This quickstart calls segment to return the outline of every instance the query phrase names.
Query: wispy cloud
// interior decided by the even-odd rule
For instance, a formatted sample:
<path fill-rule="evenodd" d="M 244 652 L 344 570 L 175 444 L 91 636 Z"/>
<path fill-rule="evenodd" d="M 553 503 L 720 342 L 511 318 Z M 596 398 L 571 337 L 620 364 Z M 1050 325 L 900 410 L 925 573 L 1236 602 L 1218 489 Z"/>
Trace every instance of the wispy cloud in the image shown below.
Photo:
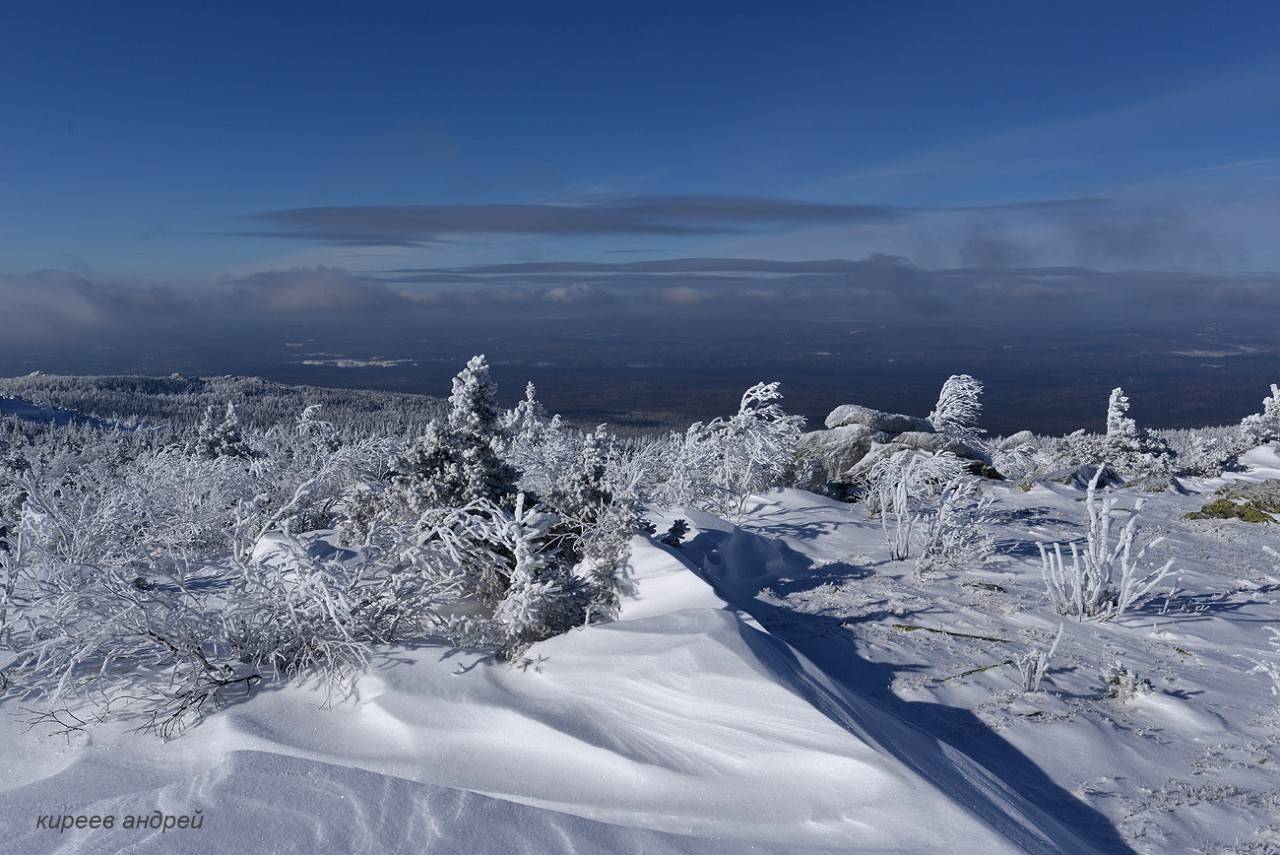
<path fill-rule="evenodd" d="M 182 300 L 166 289 L 136 288 L 114 285 L 99 285 L 68 271 L 45 270 L 29 274 L 15 275 L 0 274 L 0 301 L 5 313 L 4 338 L 11 342 L 29 342 L 110 327 L 151 314 L 179 309 L 193 304 L 188 300 Z"/>
<path fill-rule="evenodd" d="M 405 304 L 405 299 L 391 291 L 381 282 L 357 276 L 343 270 L 322 267 L 258 273 L 223 283 L 231 288 L 231 299 L 254 312 L 284 313 L 382 310 Z"/>
<path fill-rule="evenodd" d="M 495 204 L 395 206 L 330 206 L 268 211 L 245 217 L 260 228 L 234 233 L 245 236 L 297 239 L 343 245 L 358 244 L 419 246 L 448 241 L 461 236 L 510 235 L 524 236 L 673 235 L 719 234 L 840 223 L 887 221 L 907 216 L 907 211 L 889 206 L 830 204 L 762 198 L 706 196 L 670 196 L 618 198 L 558 204 Z"/>

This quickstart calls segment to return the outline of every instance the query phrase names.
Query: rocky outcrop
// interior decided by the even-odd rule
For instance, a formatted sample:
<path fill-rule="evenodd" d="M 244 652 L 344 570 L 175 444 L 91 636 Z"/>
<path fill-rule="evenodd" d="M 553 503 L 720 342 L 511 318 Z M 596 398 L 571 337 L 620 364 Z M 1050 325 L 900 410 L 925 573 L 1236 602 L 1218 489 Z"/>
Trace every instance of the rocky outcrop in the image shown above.
<path fill-rule="evenodd" d="M 986 453 L 965 443 L 938 433 L 927 419 L 907 415 L 888 413 L 857 405 L 848 404 L 834 408 L 825 421 L 828 430 L 810 432 L 801 438 L 797 452 L 801 467 L 814 487 L 833 482 L 846 482 L 855 480 L 881 458 L 909 449 L 932 453 L 949 452 L 972 463 L 971 471 L 986 477 L 1001 477 L 991 466 L 991 459 Z"/>
<path fill-rule="evenodd" d="M 828 482 L 841 480 L 842 476 L 869 452 L 874 445 L 887 442 L 891 435 L 859 423 L 836 426 L 832 429 L 807 433 L 800 438 L 796 454 L 802 470 L 810 473 L 808 480 L 815 486 L 820 486 Z"/>

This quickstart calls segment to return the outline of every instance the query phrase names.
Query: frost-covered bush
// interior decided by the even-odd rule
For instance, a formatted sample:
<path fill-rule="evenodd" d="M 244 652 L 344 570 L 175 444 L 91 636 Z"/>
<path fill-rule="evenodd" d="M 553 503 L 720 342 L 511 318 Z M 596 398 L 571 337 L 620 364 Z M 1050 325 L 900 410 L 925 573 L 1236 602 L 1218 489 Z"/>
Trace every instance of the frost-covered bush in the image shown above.
<path fill-rule="evenodd" d="M 428 424 L 413 444 L 390 437 L 346 438 L 313 406 L 265 431 L 240 428 L 232 406 L 219 423 L 212 410 L 197 435 L 29 431 L 36 439 L 0 471 L 0 497 L 5 501 L 0 568 L 0 643 L 9 655 L 0 686 L 51 705 L 86 701 L 103 714 L 140 715 L 143 724 L 167 736 L 265 680 L 312 676 L 339 691 L 378 645 L 405 638 L 448 639 L 510 658 L 535 641 L 614 613 L 631 534 L 638 528 L 637 484 L 618 479 L 626 456 L 603 430 L 586 434 L 543 420 L 530 401 L 518 431 L 499 413 L 484 358 L 477 357 L 456 378 L 447 417 Z M 543 467 L 541 496 L 522 493 L 519 470 L 505 458 L 519 443 Z M 343 529 L 350 548 L 339 547 L 334 527 Z"/>
<path fill-rule="evenodd" d="M 639 522 L 638 503 L 616 490 L 610 476 L 614 441 L 602 429 L 586 434 L 547 420 L 530 386 L 522 403 L 503 415 L 496 406 L 496 392 L 483 357 L 475 357 L 455 379 L 448 421 L 429 425 L 424 435 L 393 460 L 388 477 L 367 479 L 355 486 L 344 536 L 348 542 L 384 552 L 407 539 L 453 563 L 464 595 L 484 608 L 451 628 L 450 635 L 463 645 L 491 650 L 508 659 L 533 642 L 616 611 L 618 584 L 629 554 L 629 540 Z M 513 458 L 528 464 L 532 471 L 524 474 L 508 461 Z"/>
<path fill-rule="evenodd" d="M 502 635 L 497 657 L 512 660 L 530 644 L 585 624 L 592 615 L 597 596 L 589 581 L 574 573 L 572 567 L 559 559 L 554 548 L 548 546 L 549 534 L 554 518 L 536 508 L 526 511 L 520 496 L 513 513 L 505 521 L 499 542 L 510 550 L 513 559 L 505 595 L 494 611 L 493 620 Z"/>
<path fill-rule="evenodd" d="M 1020 674 L 1022 691 L 1029 693 L 1038 692 L 1051 661 L 1063 637 L 1065 627 L 1061 626 L 1052 644 L 1046 649 L 1032 648 L 1024 654 L 1016 655 L 1014 662 Z"/>
<path fill-rule="evenodd" d="M 952 479 L 943 489 L 934 506 L 925 508 L 918 516 L 918 529 L 921 533 L 921 550 L 916 566 L 917 575 L 921 576 L 932 570 L 980 563 L 995 552 L 994 539 L 982 529 L 990 520 L 988 513 L 993 499 L 982 495 L 979 479 L 964 474 Z"/>
<path fill-rule="evenodd" d="M 1236 466 L 1238 456 L 1254 446 L 1244 435 L 1239 425 L 1223 427 L 1209 427 L 1190 430 L 1167 430 L 1159 432 L 1159 436 L 1166 442 L 1176 455 L 1175 475 L 1215 477 Z"/>
<path fill-rule="evenodd" d="M 866 503 L 869 515 L 879 516 L 893 560 L 904 560 L 909 557 L 912 531 L 923 506 L 953 486 L 953 493 L 967 470 L 964 461 L 949 452 L 930 453 L 913 450 L 903 450 L 878 460 L 870 469 L 866 478 Z M 943 537 L 945 520 L 929 533 L 939 539 Z"/>
<path fill-rule="evenodd" d="M 1007 479 L 1014 480 L 1020 479 L 1033 475 L 1043 467 L 1043 456 L 1041 452 L 1042 441 L 1028 431 L 1021 431 L 1009 437 L 1002 438 L 989 444 L 988 449 L 994 469 Z"/>
<path fill-rule="evenodd" d="M 1141 677 L 1135 672 L 1123 666 L 1121 662 L 1117 661 L 1102 672 L 1103 688 L 1103 698 L 1109 700 L 1115 700 L 1123 703 L 1145 694 L 1150 693 L 1155 689 L 1149 679 Z"/>
<path fill-rule="evenodd" d="M 171 449 L 141 456 L 130 465 L 114 473 L 103 461 L 90 461 L 73 474 L 54 480 L 39 465 L 13 480 L 23 497 L 17 528 L 28 533 L 30 553 L 73 564 L 113 560 L 129 561 L 144 569 L 158 555 L 224 548 L 230 545 L 238 505 L 259 495 L 253 478 L 240 460 L 228 457 L 202 458 Z"/>
<path fill-rule="evenodd" d="M 1102 468 L 1094 474 L 1086 495 L 1086 508 L 1090 519 L 1085 549 L 1081 553 L 1074 542 L 1069 545 L 1072 561 L 1069 567 L 1065 565 L 1060 544 L 1054 543 L 1051 551 L 1037 543 L 1042 559 L 1042 570 L 1048 593 L 1056 611 L 1064 615 L 1108 619 L 1117 618 L 1148 595 L 1169 572 L 1172 560 L 1153 570 L 1144 571 L 1138 565 L 1147 548 L 1159 542 L 1160 538 L 1150 542 L 1134 556 L 1132 550 L 1141 504 L 1140 499 L 1113 543 L 1112 525 L 1113 497 L 1108 496 L 1098 502 L 1096 491 Z"/>
<path fill-rule="evenodd" d="M 747 496 L 784 484 L 795 464 L 795 451 L 804 423 L 803 417 L 787 415 L 777 402 L 782 396 L 776 383 L 759 383 L 744 392 L 738 413 L 726 419 L 718 418 L 707 424 L 695 423 L 683 434 L 672 434 L 664 443 L 651 445 L 637 462 L 658 480 L 643 498 L 665 504 L 697 506 L 722 514 L 740 513 Z"/>
<path fill-rule="evenodd" d="M 1108 404 L 1107 429 L 1101 463 L 1106 463 L 1126 475 L 1153 476 L 1166 476 L 1171 474 L 1174 455 L 1166 442 L 1144 430 L 1138 428 L 1134 420 L 1128 417 L 1129 402 L 1121 387 L 1112 390 Z"/>
<path fill-rule="evenodd" d="M 253 456 L 251 451 L 244 438 L 240 425 L 237 409 L 234 403 L 228 402 L 220 422 L 215 414 L 215 409 L 211 404 L 206 410 L 205 415 L 197 430 L 195 448 L 200 455 L 209 458 L 229 457 L 236 458 L 245 458 Z"/>
<path fill-rule="evenodd" d="M 139 578 L 130 564 L 119 561 L 74 565 L 36 557 L 27 551 L 28 536 L 38 540 L 38 533 L 23 532 L 16 550 L 0 557 L 7 606 L 17 606 L 0 615 L 0 638 L 14 656 L 4 672 L 10 692 L 54 707 L 80 700 L 96 704 L 98 715 L 124 714 L 166 738 L 236 697 L 246 696 L 259 681 L 310 675 L 337 691 L 367 662 L 373 646 L 395 640 L 402 624 L 427 620 L 434 606 L 456 594 L 458 584 L 447 574 L 425 574 L 408 565 L 391 572 L 374 562 L 340 559 L 293 534 L 277 533 L 272 550 L 247 557 L 229 555 L 215 567 L 178 557 L 153 565 L 149 578 Z"/>
<path fill-rule="evenodd" d="M 1107 466 L 1129 478 L 1138 477 L 1169 478 L 1174 470 L 1176 453 L 1162 438 L 1139 427 L 1127 414 L 1130 406 L 1122 388 L 1116 387 L 1110 394 L 1106 421 L 1107 429 L 1105 435 L 1090 434 L 1079 430 L 1056 440 L 1052 454 L 1062 468 L 1071 468 L 1082 465 Z"/>

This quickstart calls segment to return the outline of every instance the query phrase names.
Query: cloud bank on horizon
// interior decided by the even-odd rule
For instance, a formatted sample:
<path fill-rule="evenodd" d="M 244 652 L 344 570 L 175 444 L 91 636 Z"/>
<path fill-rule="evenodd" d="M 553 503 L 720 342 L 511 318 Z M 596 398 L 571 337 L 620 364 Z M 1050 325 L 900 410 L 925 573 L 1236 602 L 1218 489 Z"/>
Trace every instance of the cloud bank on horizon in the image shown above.
<path fill-rule="evenodd" d="M 609 263 L 541 262 L 463 267 L 402 269 L 373 276 L 335 268 L 301 268 L 229 277 L 198 294 L 98 283 L 65 271 L 43 271 L 27 275 L 0 275 L 0 302 L 23 322 L 6 327 L 5 344 L 30 345 L 157 324 L 197 324 L 235 328 L 261 320 L 301 318 L 342 320 L 356 329 L 379 318 L 477 319 L 492 311 L 520 311 L 535 320 L 539 313 L 629 316 L 640 326 L 675 308 L 711 314 L 724 323 L 766 312 L 779 318 L 845 313 L 872 320 L 980 319 L 1033 329 L 1133 315 L 1132 326 L 1148 330 L 1161 323 L 1256 317 L 1280 310 L 1280 274 L 1235 274 L 1175 273 L 1135 270 L 1112 272 L 1076 267 L 970 267 L 928 270 L 897 256 L 879 255 L 860 260 L 781 261 L 734 258 L 686 258 Z"/>

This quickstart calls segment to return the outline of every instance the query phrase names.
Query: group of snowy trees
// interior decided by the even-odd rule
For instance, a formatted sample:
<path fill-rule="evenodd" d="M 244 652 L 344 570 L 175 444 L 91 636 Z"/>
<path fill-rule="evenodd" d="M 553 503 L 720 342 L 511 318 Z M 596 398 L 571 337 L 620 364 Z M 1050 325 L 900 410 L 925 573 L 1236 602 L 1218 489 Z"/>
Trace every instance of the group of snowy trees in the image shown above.
<path fill-rule="evenodd" d="M 0 653 L 0 689 L 54 706 L 92 697 L 100 713 L 139 716 L 141 725 L 169 735 L 264 680 L 315 674 L 340 693 L 378 645 L 430 637 L 518 662 L 529 644 L 615 614 L 634 535 L 651 530 L 641 517 L 648 506 L 692 507 L 731 517 L 743 514 L 749 496 L 793 482 L 803 419 L 783 412 L 777 383 L 760 383 L 745 392 L 736 413 L 665 435 L 623 440 L 604 429 L 576 429 L 545 413 L 532 386 L 511 410 L 501 409 L 485 358 L 475 356 L 456 377 L 446 406 L 409 435 L 355 430 L 362 423 L 311 403 L 269 427 L 243 423 L 241 405 L 198 398 L 204 417 L 195 419 L 192 405 L 169 404 L 184 415 L 174 429 L 105 430 L 77 424 L 56 428 L 0 419 Z M 1179 471 L 1173 462 L 1200 456 L 1199 466 L 1225 465 L 1250 444 L 1280 439 L 1280 390 L 1274 385 L 1261 413 L 1219 436 L 1163 439 L 1137 429 L 1121 389 L 1111 394 L 1106 435 L 990 442 L 978 426 L 982 384 L 966 374 L 947 380 L 928 420 L 943 444 L 960 444 L 1017 476 L 1080 462 L 1104 463 L 1126 474 Z M 915 557 L 918 573 L 982 561 L 993 549 L 975 463 L 946 450 L 886 447 L 851 492 L 883 526 L 892 559 Z M 1123 580 L 1150 587 L 1122 565 L 1117 600 L 1104 567 L 1082 607 L 1121 610 L 1132 600 Z M 1079 600 L 1062 562 L 1045 557 L 1064 602 Z M 689 530 L 680 520 L 659 541 L 677 547 Z"/>
<path fill-rule="evenodd" d="M 314 674 L 340 694 L 377 646 L 415 638 L 437 638 L 513 661 L 533 642 L 615 614 L 629 552 L 645 502 L 660 501 L 724 510 L 741 503 L 743 494 L 784 482 L 802 421 L 779 409 L 776 383 L 749 389 L 737 414 L 648 442 L 620 441 L 601 428 L 584 432 L 545 415 L 531 387 L 516 408 L 502 410 L 484 358 L 476 357 L 456 376 L 446 412 L 426 423 L 413 439 L 374 435 L 352 439 L 310 405 L 291 421 L 263 429 L 242 425 L 238 405 L 207 406 L 200 422 L 180 431 L 20 428 L 0 436 L 0 649 L 7 652 L 2 688 L 53 707 L 91 698 L 100 714 L 134 715 L 142 726 L 168 736 L 264 680 Z"/>

